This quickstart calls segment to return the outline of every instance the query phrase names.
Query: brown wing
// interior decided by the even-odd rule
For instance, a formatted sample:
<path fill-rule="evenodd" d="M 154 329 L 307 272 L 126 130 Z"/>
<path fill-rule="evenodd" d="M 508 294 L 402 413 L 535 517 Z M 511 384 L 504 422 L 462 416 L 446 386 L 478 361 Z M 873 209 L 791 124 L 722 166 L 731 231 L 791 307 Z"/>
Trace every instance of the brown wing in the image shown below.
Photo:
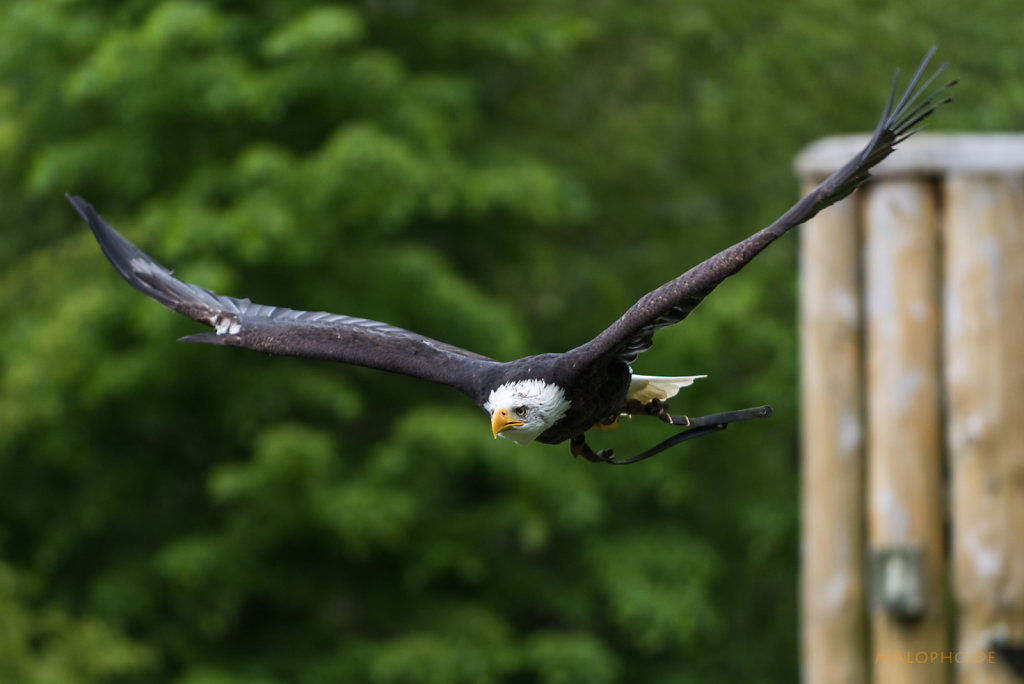
<path fill-rule="evenodd" d="M 823 209 L 847 196 L 868 178 L 870 169 L 887 157 L 896 145 L 914 133 L 922 121 L 951 98 L 938 99 L 955 81 L 942 85 L 922 100 L 924 94 L 947 65 L 942 63 L 924 83 L 918 85 L 935 50 L 934 46 L 926 55 L 900 99 L 894 104 L 899 71 L 894 77 L 886 105 L 871 139 L 862 152 L 829 177 L 769 226 L 704 261 L 677 278 L 646 294 L 619 319 L 591 341 L 569 352 L 575 363 L 593 363 L 601 359 L 631 362 L 652 345 L 653 335 L 657 330 L 680 322 L 704 300 L 721 282 L 741 269 L 766 247 L 793 227 L 805 222 Z"/>
<path fill-rule="evenodd" d="M 480 378 L 484 371 L 499 364 L 487 357 L 381 322 L 325 312 L 310 312 L 257 304 L 249 300 L 219 295 L 198 286 L 181 281 L 119 234 L 83 198 L 68 196 L 70 202 L 90 227 L 106 256 L 122 276 L 135 288 L 172 310 L 214 328 L 217 332 L 192 335 L 181 339 L 188 341 L 242 347 L 277 355 L 299 356 L 351 364 L 398 373 L 451 385 L 475 399 L 480 392 Z"/>

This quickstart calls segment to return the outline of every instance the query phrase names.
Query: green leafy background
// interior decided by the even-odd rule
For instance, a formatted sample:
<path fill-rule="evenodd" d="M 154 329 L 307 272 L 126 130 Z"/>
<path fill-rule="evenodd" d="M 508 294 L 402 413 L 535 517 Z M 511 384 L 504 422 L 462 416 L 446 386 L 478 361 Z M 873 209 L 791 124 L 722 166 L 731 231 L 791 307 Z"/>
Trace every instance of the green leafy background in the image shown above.
<path fill-rule="evenodd" d="M 263 2 L 8 0 L 0 8 L 0 405 L 0 682 L 320 683 L 643 682 L 793 682 L 797 677 L 796 240 L 776 244 L 637 362 L 639 373 L 710 374 L 676 401 L 675 409 L 698 414 L 771 402 L 775 418 L 743 425 L 627 469 L 573 461 L 566 448 L 493 441 L 484 414 L 448 388 L 364 370 L 173 341 L 199 329 L 121 283 L 61 193 L 83 194 L 122 232 L 188 281 L 267 303 L 382 319 L 501 359 L 574 347 L 600 331 L 643 293 L 774 219 L 798 194 L 790 163 L 800 147 L 823 135 L 871 128 L 896 65 L 909 71 L 934 42 L 963 82 L 932 130 L 1013 130 L 1024 124 L 1024 13 L 1010 0 L 904 2 L 660 0 Z M 668 436 L 660 422 L 636 420 L 591 442 L 634 453 Z"/>

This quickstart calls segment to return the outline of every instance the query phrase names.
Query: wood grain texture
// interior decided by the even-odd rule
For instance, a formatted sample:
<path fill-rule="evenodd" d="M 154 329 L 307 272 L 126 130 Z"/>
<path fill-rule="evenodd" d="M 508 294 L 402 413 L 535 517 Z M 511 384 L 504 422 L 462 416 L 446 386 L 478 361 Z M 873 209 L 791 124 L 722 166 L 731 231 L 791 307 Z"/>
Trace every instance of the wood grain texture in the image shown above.
<path fill-rule="evenodd" d="M 953 529 L 953 593 L 959 616 L 958 649 L 970 655 L 990 650 L 992 638 L 999 634 L 1016 644 L 1024 643 L 1024 177 L 958 173 L 947 180 L 944 234 L 946 255 L 944 375 L 949 394 L 948 446 L 951 481 L 951 521 Z M 1022 681 L 1001 664 L 968 662 L 958 667 L 958 682 L 965 684 L 1005 684 Z"/>
<path fill-rule="evenodd" d="M 860 309 L 858 204 L 848 200 L 819 215 L 800 230 L 801 411 L 802 479 L 801 631 L 802 681 L 823 684 L 860 684 L 866 681 L 864 630 L 865 583 L 862 574 L 864 537 L 862 375 L 860 341 Z"/>
<path fill-rule="evenodd" d="M 947 650 L 943 526 L 942 429 L 940 372 L 940 340 L 938 219 L 934 186 L 928 180 L 893 179 L 871 186 L 863 199 L 865 231 L 866 364 L 868 399 L 867 479 L 868 543 L 871 551 L 895 547 L 919 548 L 923 564 L 924 614 L 914 622 L 901 621 L 877 601 L 871 608 L 872 651 L 884 655 L 900 653 L 938 653 Z M 949 665 L 910 662 L 889 658 L 873 658 L 873 684 L 938 684 L 944 681 Z"/>

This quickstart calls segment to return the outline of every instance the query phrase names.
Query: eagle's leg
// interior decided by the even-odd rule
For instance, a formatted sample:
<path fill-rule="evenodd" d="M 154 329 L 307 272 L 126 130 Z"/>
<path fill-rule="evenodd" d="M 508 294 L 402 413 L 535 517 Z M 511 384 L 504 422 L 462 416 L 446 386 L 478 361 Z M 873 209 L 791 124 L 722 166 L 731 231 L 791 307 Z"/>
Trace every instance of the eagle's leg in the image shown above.
<path fill-rule="evenodd" d="M 692 423 L 691 419 L 688 416 L 669 414 L 669 404 L 659 399 L 655 398 L 645 404 L 635 399 L 629 399 L 623 407 L 621 413 L 627 415 L 650 415 L 658 417 L 662 421 L 675 426 L 689 427 Z"/>
<path fill-rule="evenodd" d="M 656 416 L 663 421 L 671 425 L 687 427 L 693 423 L 688 416 L 675 415 L 668 413 L 669 405 L 656 398 L 644 403 L 636 399 L 628 399 L 623 405 L 618 412 L 607 418 L 594 424 L 593 428 L 605 430 L 618 427 L 621 416 L 648 415 Z"/>
<path fill-rule="evenodd" d="M 770 406 L 763 406 L 695 417 L 668 413 L 668 404 L 655 399 L 645 406 L 649 413 L 656 416 L 663 421 L 674 426 L 693 428 L 727 424 L 734 422 L 772 416 L 772 410 Z"/>
<path fill-rule="evenodd" d="M 678 415 L 669 413 L 669 405 L 655 398 L 651 403 L 657 402 L 660 406 L 654 414 L 661 420 L 671 425 L 678 426 L 687 427 L 692 425 L 692 421 L 690 417 L 683 415 Z"/>
<path fill-rule="evenodd" d="M 590 446 L 586 443 L 585 435 L 581 433 L 575 436 L 570 439 L 570 450 L 574 458 L 581 456 L 592 462 L 601 463 L 611 461 L 614 457 L 614 452 L 610 449 L 605 449 L 595 453 Z"/>

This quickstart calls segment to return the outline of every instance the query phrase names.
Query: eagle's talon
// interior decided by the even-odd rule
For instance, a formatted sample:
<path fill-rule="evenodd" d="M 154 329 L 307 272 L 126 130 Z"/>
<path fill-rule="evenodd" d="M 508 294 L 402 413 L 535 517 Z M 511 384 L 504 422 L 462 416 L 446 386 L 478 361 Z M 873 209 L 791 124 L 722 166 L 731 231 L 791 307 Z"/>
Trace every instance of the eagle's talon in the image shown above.
<path fill-rule="evenodd" d="M 583 456 L 589 461 L 595 463 L 606 463 L 614 459 L 614 451 L 611 449 L 603 449 L 595 453 L 589 446 L 583 454 Z"/>
<path fill-rule="evenodd" d="M 658 398 L 654 398 L 644 405 L 645 412 L 650 415 L 660 415 L 666 412 L 668 408 L 667 404 Z"/>
<path fill-rule="evenodd" d="M 570 439 L 570 451 L 574 458 L 582 456 L 588 461 L 596 463 L 606 463 L 614 459 L 614 452 L 610 449 L 606 449 L 596 452 L 588 445 L 583 434 L 579 434 Z"/>
<path fill-rule="evenodd" d="M 585 438 L 583 434 L 579 434 L 570 439 L 570 451 L 574 459 L 577 458 L 581 455 L 585 455 L 585 451 L 590 449 L 586 444 Z"/>

